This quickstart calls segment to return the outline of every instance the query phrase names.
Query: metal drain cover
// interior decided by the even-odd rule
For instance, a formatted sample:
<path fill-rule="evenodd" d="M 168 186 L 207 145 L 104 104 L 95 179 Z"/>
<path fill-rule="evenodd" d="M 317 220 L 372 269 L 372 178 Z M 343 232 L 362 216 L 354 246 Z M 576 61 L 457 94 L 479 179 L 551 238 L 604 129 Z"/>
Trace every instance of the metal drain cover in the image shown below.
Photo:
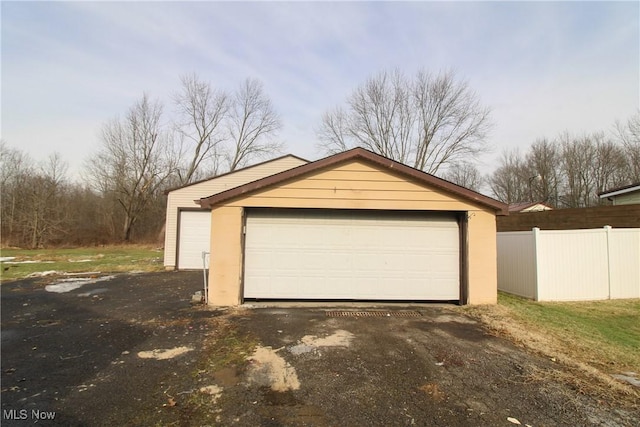
<path fill-rule="evenodd" d="M 412 318 L 423 317 L 420 313 L 416 311 L 381 311 L 375 310 L 373 311 L 327 311 L 326 314 L 327 317 L 384 317 L 407 318 Z"/>

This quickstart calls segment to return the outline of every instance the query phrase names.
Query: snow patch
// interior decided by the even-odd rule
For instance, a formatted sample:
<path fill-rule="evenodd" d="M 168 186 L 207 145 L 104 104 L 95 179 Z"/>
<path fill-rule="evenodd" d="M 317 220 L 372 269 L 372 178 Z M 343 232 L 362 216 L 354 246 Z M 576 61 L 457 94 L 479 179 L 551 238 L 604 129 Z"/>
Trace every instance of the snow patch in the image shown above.
<path fill-rule="evenodd" d="M 83 277 L 62 279 L 56 283 L 46 286 L 45 290 L 49 292 L 60 293 L 65 293 L 79 288 L 85 285 L 90 284 L 106 281 L 113 279 L 115 276 L 111 275 L 97 278 L 89 278 Z"/>
<path fill-rule="evenodd" d="M 268 386 L 274 391 L 283 392 L 289 390 L 296 390 L 300 388 L 300 385 L 295 368 L 277 354 L 278 350 L 274 350 L 270 347 L 263 347 L 259 346 L 255 350 L 253 355 L 247 358 L 250 362 L 248 373 L 248 378 L 249 382 L 262 386 Z"/>
<path fill-rule="evenodd" d="M 54 261 L 50 261 L 30 260 L 26 260 L 24 261 L 9 261 L 4 263 L 9 264 L 47 264 L 54 263 Z"/>
<path fill-rule="evenodd" d="M 137 353 L 139 358 L 147 359 L 152 358 L 158 360 L 162 360 L 171 359 L 191 351 L 194 350 L 192 347 L 187 347 L 183 346 L 170 349 L 156 349 L 149 351 L 142 351 Z"/>
<path fill-rule="evenodd" d="M 61 273 L 62 275 L 67 276 L 95 276 L 103 273 L 99 271 L 94 271 L 92 272 L 65 272 Z"/>
<path fill-rule="evenodd" d="M 0 262 L 6 262 L 14 260 L 17 257 L 0 257 Z"/>
<path fill-rule="evenodd" d="M 46 276 L 52 275 L 61 274 L 60 272 L 53 270 L 48 270 L 50 271 L 35 272 L 28 275 L 27 274 L 27 278 L 45 277 Z"/>

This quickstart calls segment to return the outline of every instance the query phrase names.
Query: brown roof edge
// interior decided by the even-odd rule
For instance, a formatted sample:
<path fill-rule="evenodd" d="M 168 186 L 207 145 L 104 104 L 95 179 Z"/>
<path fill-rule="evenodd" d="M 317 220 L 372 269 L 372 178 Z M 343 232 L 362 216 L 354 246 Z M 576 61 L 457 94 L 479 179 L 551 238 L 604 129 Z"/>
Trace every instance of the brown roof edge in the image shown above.
<path fill-rule="evenodd" d="M 484 206 L 494 209 L 498 215 L 508 215 L 508 205 L 499 201 L 432 175 L 359 147 L 343 152 L 309 163 L 239 186 L 197 201 L 201 206 L 210 208 L 231 199 L 251 193 L 270 186 L 294 179 L 315 171 L 344 162 L 352 160 L 362 159 L 409 177 L 415 181 L 433 186 Z"/>
<path fill-rule="evenodd" d="M 599 198 L 604 198 L 615 194 L 612 193 L 618 193 L 622 194 L 631 191 L 635 190 L 636 188 L 640 188 L 640 182 L 636 182 L 631 184 L 619 187 L 598 193 Z"/>
<path fill-rule="evenodd" d="M 177 190 L 208 181 L 215 179 L 238 172 L 246 170 L 269 163 L 275 161 L 283 159 L 288 157 L 292 157 L 305 162 L 309 163 L 310 161 L 296 155 L 290 154 L 286 154 L 284 155 L 270 159 L 254 164 L 238 169 L 221 174 L 206 178 L 180 186 L 168 189 L 164 191 L 165 196 L 166 195 L 171 192 Z"/>

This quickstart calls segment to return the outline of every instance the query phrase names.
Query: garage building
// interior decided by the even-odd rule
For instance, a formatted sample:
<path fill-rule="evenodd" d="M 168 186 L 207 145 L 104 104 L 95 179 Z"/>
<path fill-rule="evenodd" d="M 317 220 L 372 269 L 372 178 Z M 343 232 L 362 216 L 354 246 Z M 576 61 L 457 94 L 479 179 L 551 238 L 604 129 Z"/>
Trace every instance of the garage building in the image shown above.
<path fill-rule="evenodd" d="M 194 200 L 214 194 L 308 163 L 305 159 L 290 155 L 281 157 L 201 181 L 167 191 L 167 204 L 165 228 L 164 263 L 165 268 L 171 270 L 175 269 L 186 270 L 203 268 L 202 251 L 208 252 L 210 247 L 211 215 L 210 209 L 202 208 L 195 204 Z"/>
<path fill-rule="evenodd" d="M 228 307 L 252 299 L 429 301 L 452 301 L 475 304 L 495 303 L 497 296 L 496 260 L 496 215 L 507 214 L 507 206 L 498 201 L 360 148 L 356 148 L 221 192 L 199 200 L 202 209 L 211 209 L 211 256 L 209 278 L 209 303 Z"/>

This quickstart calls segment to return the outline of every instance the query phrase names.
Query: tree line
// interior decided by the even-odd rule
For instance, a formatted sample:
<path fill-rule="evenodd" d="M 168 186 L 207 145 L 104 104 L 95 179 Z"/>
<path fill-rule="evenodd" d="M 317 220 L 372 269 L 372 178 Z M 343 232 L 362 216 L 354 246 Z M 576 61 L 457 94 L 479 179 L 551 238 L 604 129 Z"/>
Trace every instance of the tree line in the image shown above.
<path fill-rule="evenodd" d="M 120 242 L 160 242 L 165 216 L 167 190 L 243 167 L 256 161 L 280 155 L 284 147 L 278 136 L 282 121 L 259 80 L 248 79 L 233 90 L 218 89 L 194 74 L 181 76 L 179 88 L 166 105 L 144 93 L 124 114 L 106 121 L 100 129 L 101 147 L 86 162 L 80 183 L 68 179 L 66 163 L 55 153 L 42 163 L 36 163 L 26 154 L 4 142 L 0 142 L 2 244 L 34 248 L 55 245 L 84 245 Z M 640 114 L 617 126 L 615 136 L 608 137 L 601 133 L 579 137 L 564 134 L 553 140 L 542 139 L 535 142 L 525 155 L 513 150 L 503 153 L 496 171 L 484 177 L 475 166 L 478 155 L 488 151 L 487 139 L 492 126 L 490 111 L 466 82 L 450 71 L 433 74 L 421 70 L 411 77 L 395 69 L 378 73 L 353 90 L 341 105 L 326 111 L 316 130 L 319 150 L 329 155 L 358 146 L 478 191 L 488 185 L 494 197 L 505 202 L 541 200 L 563 207 L 588 206 L 599 203 L 596 193 L 616 185 L 640 181 Z"/>
<path fill-rule="evenodd" d="M 494 196 L 503 202 L 510 203 L 528 201 L 542 201 L 558 208 L 570 208 L 589 207 L 607 203 L 597 195 L 607 190 L 630 184 L 640 182 L 640 113 L 633 116 L 626 121 L 616 123 L 611 133 L 599 132 L 577 136 L 565 132 L 553 139 L 542 138 L 534 142 L 524 154 L 514 150 L 503 152 L 496 170 L 487 177 L 487 182 Z"/>
<path fill-rule="evenodd" d="M 43 162 L 37 164 L 26 154 L 3 141 L 0 145 L 2 238 L 2 245 L 34 248 L 55 245 L 84 245 L 123 242 L 160 242 L 165 218 L 166 191 L 207 177 L 235 170 L 263 158 L 272 157 L 282 151 L 282 145 L 277 138 L 281 120 L 260 81 L 248 78 L 233 91 L 214 89 L 211 84 L 192 74 L 181 77 L 180 88 L 172 97 L 167 115 L 167 106 L 145 94 L 122 115 L 105 122 L 100 131 L 101 147 L 86 161 L 82 174 L 82 183 L 72 182 L 67 175 L 68 165 L 56 153 Z"/>

